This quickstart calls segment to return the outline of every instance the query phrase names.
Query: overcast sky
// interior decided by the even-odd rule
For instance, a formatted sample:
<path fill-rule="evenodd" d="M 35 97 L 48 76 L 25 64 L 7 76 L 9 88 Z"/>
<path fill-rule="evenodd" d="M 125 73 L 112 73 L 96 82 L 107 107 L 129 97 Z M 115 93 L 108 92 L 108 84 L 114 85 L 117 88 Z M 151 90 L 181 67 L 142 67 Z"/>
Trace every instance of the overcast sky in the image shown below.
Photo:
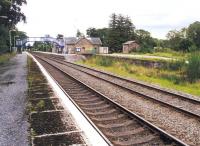
<path fill-rule="evenodd" d="M 127 15 L 131 17 L 133 23 L 136 27 L 136 29 L 144 29 L 150 32 L 153 37 L 161 38 L 165 38 L 166 34 L 169 30 L 176 29 L 180 29 L 187 26 L 195 21 L 200 21 L 200 0 L 27 0 L 27 5 L 23 6 L 22 10 L 27 17 L 27 24 L 19 23 L 18 26 L 19 30 L 24 31 L 30 36 L 44 36 L 45 34 L 49 34 L 55 37 L 59 33 L 63 34 L 66 36 L 75 36 L 77 29 L 84 33 L 87 28 L 92 27 L 99 28 L 108 27 L 109 20 L 112 13 Z"/>

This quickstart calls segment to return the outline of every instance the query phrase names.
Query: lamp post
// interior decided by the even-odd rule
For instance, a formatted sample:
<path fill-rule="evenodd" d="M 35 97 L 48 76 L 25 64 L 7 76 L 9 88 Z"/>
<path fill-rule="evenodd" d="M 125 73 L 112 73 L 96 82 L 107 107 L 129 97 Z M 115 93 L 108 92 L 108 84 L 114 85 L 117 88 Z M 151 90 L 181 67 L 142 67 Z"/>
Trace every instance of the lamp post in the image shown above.
<path fill-rule="evenodd" d="M 15 37 L 14 35 L 14 47 L 16 47 L 16 38 L 20 37 L 18 36 L 20 35 L 16 35 Z"/>
<path fill-rule="evenodd" d="M 10 43 L 10 53 L 12 50 L 12 39 L 11 32 L 13 31 L 17 31 L 15 29 L 11 29 L 10 31 L 9 29 L 9 33 Z"/>

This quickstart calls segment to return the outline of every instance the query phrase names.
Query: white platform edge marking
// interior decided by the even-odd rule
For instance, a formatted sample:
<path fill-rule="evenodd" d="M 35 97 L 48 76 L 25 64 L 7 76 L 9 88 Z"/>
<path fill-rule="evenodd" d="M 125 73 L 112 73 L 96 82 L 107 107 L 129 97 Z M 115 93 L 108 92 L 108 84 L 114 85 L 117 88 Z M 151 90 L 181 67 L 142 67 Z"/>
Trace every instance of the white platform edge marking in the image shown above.
<path fill-rule="evenodd" d="M 37 64 L 39 67 L 41 71 L 47 79 L 50 84 L 55 92 L 58 96 L 58 98 L 60 98 L 62 102 L 63 107 L 69 111 L 72 115 L 79 127 L 83 132 L 88 139 L 91 145 L 96 146 L 108 146 L 108 145 L 105 141 L 99 134 L 91 125 L 87 120 L 75 106 L 69 99 L 65 94 L 60 88 L 49 75 L 45 68 L 36 60 L 34 56 L 33 57 L 30 53 L 26 52 L 29 56 L 33 58 L 33 59 Z"/>

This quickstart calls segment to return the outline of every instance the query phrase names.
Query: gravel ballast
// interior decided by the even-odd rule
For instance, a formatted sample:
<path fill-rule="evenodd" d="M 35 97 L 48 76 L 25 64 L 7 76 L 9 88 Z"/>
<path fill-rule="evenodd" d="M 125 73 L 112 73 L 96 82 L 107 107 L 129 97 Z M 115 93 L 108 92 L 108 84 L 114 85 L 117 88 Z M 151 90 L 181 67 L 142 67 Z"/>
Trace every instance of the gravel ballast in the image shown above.
<path fill-rule="evenodd" d="M 109 83 L 100 80 L 90 76 L 86 74 L 71 68 L 67 67 L 63 65 L 59 65 L 54 62 L 57 66 L 60 66 L 64 68 L 70 74 L 84 82 L 97 90 L 102 93 L 106 95 L 115 101 L 119 103 L 127 108 L 132 111 L 143 117 L 154 124 L 172 134 L 185 142 L 190 145 L 200 145 L 200 121 L 191 117 L 178 112 L 168 108 L 144 98 L 137 95 L 132 94 L 129 92 L 119 88 Z"/>

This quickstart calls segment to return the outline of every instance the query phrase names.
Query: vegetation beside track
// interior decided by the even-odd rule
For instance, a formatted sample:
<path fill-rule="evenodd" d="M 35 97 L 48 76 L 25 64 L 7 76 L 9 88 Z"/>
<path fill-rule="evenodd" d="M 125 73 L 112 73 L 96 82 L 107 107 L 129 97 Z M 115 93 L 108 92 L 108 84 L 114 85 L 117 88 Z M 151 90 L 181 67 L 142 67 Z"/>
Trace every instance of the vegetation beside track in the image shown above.
<path fill-rule="evenodd" d="M 194 57 L 195 55 L 194 54 L 189 57 L 190 61 L 193 57 L 193 65 L 192 62 L 188 64 L 183 60 L 169 62 L 165 67 L 161 68 L 152 68 L 146 67 L 139 65 L 130 64 L 129 62 L 107 57 L 97 56 L 92 57 L 87 60 L 79 62 L 78 63 L 82 64 L 102 70 L 114 73 L 115 74 L 125 77 L 131 78 L 144 81 L 146 82 L 155 84 L 172 89 L 178 90 L 184 92 L 195 95 L 200 96 L 200 81 L 198 77 L 198 74 L 194 75 L 195 79 L 191 78 L 191 74 L 193 75 L 195 71 L 194 71 L 199 66 L 200 61 L 199 57 Z"/>
<path fill-rule="evenodd" d="M 6 63 L 8 60 L 16 55 L 16 53 L 8 53 L 0 55 L 0 65 Z"/>
<path fill-rule="evenodd" d="M 169 48 L 163 48 L 162 50 L 158 50 L 154 49 L 155 50 L 151 53 L 147 53 L 135 52 L 131 53 L 131 55 L 141 55 L 150 56 L 163 57 L 175 59 L 187 59 L 188 57 L 191 53 L 189 51 L 188 53 L 180 51 L 179 52 L 177 51 L 172 50 Z"/>

